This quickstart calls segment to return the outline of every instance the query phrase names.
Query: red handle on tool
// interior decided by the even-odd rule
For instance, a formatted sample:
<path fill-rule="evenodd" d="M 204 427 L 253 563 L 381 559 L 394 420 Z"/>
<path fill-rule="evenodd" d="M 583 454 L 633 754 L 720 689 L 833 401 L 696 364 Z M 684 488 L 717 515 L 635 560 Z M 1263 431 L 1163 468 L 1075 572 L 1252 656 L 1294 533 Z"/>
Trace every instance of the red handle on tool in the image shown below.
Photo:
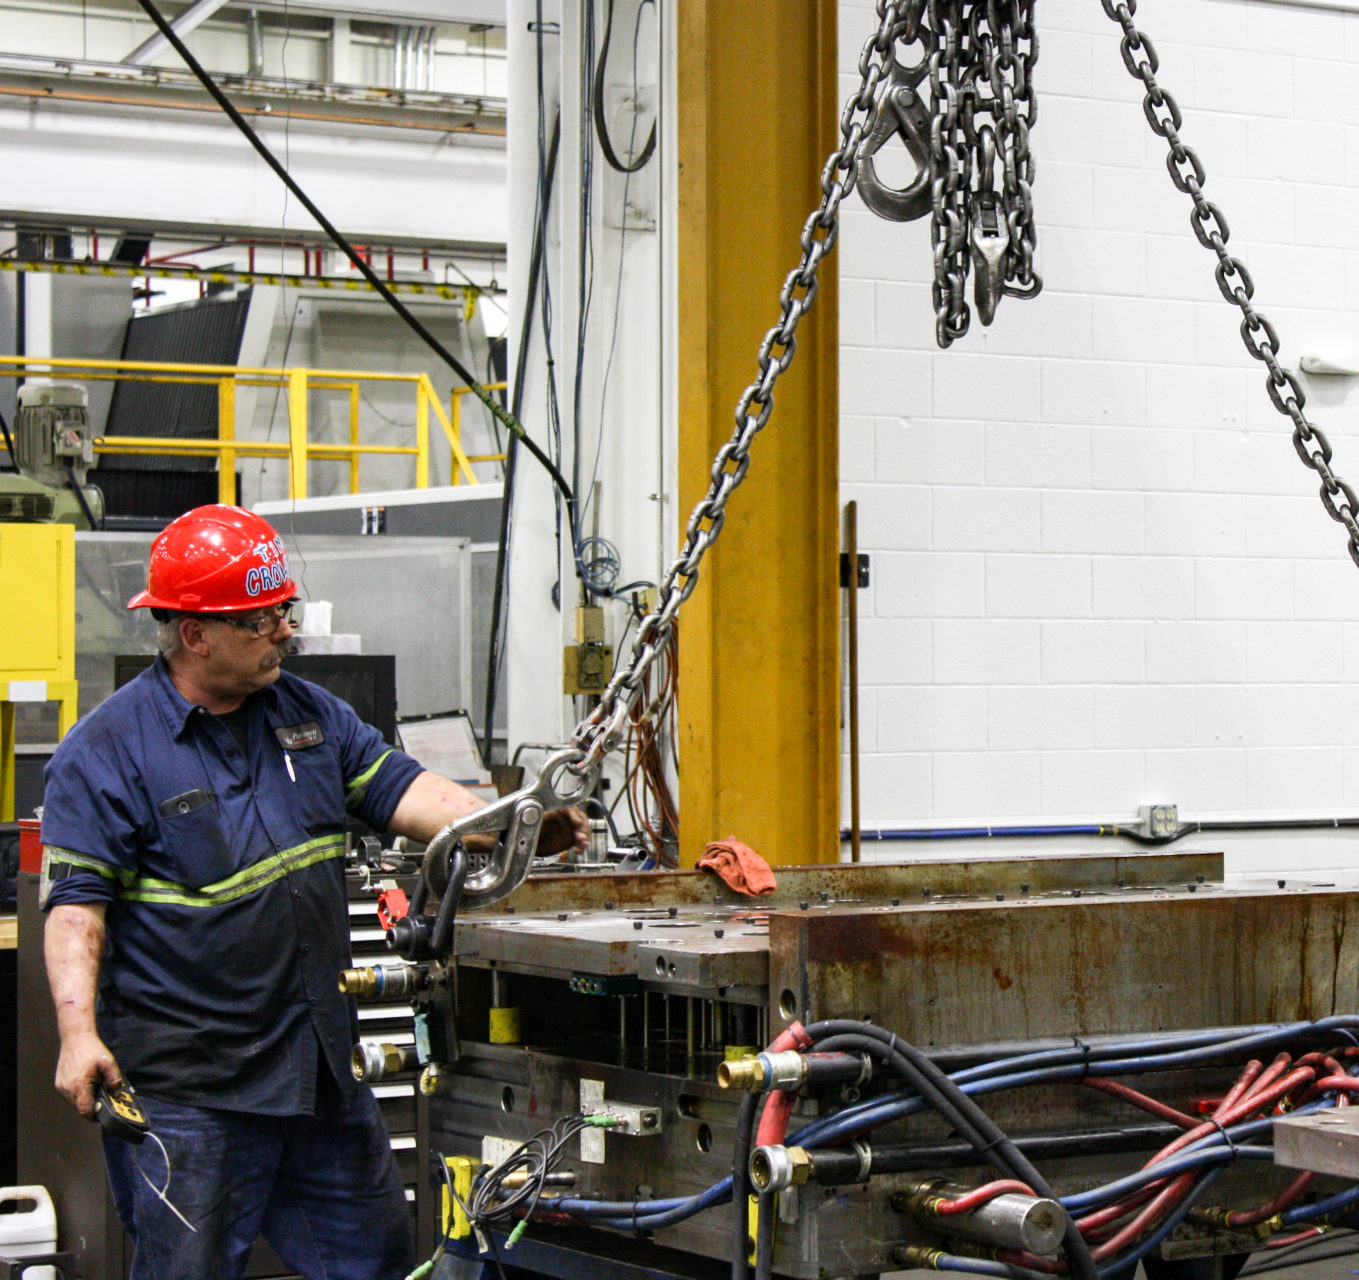
<path fill-rule="evenodd" d="M 384 931 L 389 930 L 392 926 L 393 921 L 403 918 L 409 914 L 409 903 L 406 893 L 399 886 L 384 890 L 379 896 L 377 907 L 378 919 Z"/>

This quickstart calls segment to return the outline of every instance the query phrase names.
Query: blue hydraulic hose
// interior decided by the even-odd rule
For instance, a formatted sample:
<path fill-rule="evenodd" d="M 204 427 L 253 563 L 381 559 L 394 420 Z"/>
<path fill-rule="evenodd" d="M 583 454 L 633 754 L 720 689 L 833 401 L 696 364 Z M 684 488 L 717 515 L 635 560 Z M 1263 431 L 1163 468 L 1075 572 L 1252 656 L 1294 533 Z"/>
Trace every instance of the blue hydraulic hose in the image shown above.
<path fill-rule="evenodd" d="M 1285 1211 L 1281 1216 L 1281 1220 L 1284 1225 L 1291 1225 L 1347 1208 L 1359 1201 L 1359 1184 L 1343 1192 L 1324 1200 Z"/>
<path fill-rule="evenodd" d="M 930 1268 L 941 1271 L 963 1272 L 1002 1277 L 1012 1280 L 1015 1271 L 1009 1264 L 947 1254 L 936 1255 L 932 1262 Z"/>
<path fill-rule="evenodd" d="M 1117 1199 L 1150 1183 L 1166 1180 L 1202 1166 L 1229 1163 L 1238 1158 L 1273 1161 L 1273 1152 L 1271 1148 L 1253 1146 L 1231 1147 L 1224 1145 L 1208 1148 L 1186 1155 L 1179 1153 L 1171 1158 L 1101 1187 L 1060 1199 L 1059 1203 L 1072 1215 L 1083 1213 Z"/>
<path fill-rule="evenodd" d="M 629 1230 L 652 1230 L 672 1225 L 729 1199 L 732 1179 L 728 1176 L 699 1194 L 688 1198 L 657 1201 L 619 1202 L 596 1201 L 570 1197 L 546 1198 L 539 1201 L 540 1208 L 590 1218 L 603 1225 Z"/>

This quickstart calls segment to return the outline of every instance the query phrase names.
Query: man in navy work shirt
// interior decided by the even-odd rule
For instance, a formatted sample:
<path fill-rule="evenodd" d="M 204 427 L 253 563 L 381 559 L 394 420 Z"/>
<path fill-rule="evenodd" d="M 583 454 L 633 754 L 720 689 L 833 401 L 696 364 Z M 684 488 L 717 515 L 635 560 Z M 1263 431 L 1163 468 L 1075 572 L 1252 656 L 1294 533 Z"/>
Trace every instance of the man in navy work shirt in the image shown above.
<path fill-rule="evenodd" d="M 83 1116 L 93 1118 L 95 1085 L 131 1081 L 166 1152 L 105 1138 L 106 1163 L 119 1215 L 135 1244 L 131 1280 L 230 1280 L 241 1275 L 257 1233 L 263 1233 L 291 1269 L 318 1280 L 400 1280 L 414 1266 L 409 1214 L 387 1135 L 371 1093 L 353 1080 L 348 1058 L 359 1032 L 352 1000 L 338 991 L 337 976 L 350 962 L 344 864 L 346 810 L 373 827 L 427 841 L 445 824 L 480 806 L 478 798 L 390 747 L 341 700 L 281 669 L 292 634 L 290 609 L 297 592 L 281 540 L 265 520 L 238 508 L 210 505 L 169 524 L 152 546 L 147 589 L 128 603 L 157 617 L 160 656 L 150 668 L 77 723 L 47 766 L 43 824 L 45 948 L 62 1044 L 55 1085 Z M 576 809 L 546 816 L 545 853 L 588 842 L 588 825 Z"/>

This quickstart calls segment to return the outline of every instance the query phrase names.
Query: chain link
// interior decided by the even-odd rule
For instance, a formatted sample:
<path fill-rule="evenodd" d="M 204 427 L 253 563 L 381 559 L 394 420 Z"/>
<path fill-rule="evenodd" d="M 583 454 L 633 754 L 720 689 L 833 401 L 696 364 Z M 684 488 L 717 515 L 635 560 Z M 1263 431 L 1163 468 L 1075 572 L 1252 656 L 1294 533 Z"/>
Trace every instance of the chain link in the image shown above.
<path fill-rule="evenodd" d="M 657 609 L 640 622 L 627 662 L 619 667 L 597 704 L 572 734 L 572 745 L 580 754 L 570 768 L 579 775 L 593 768 L 624 740 L 631 710 L 641 695 L 644 675 L 663 652 L 678 611 L 697 586 L 700 561 L 723 527 L 727 500 L 748 474 L 750 445 L 773 413 L 775 384 L 796 356 L 796 327 L 816 300 L 820 262 L 836 246 L 840 207 L 857 182 L 860 150 L 875 112 L 881 86 L 890 70 L 897 41 L 913 39 L 919 26 L 921 6 L 877 0 L 878 29 L 863 46 L 859 61 L 860 85 L 845 103 L 840 122 L 841 145 L 828 159 L 821 174 L 822 201 L 806 220 L 800 237 L 801 259 L 785 280 L 779 294 L 780 318 L 763 339 L 757 357 L 759 376 L 743 393 L 735 411 L 736 429 L 731 439 L 720 448 L 711 467 L 711 485 L 688 519 L 683 546 L 659 588 Z"/>
<path fill-rule="evenodd" d="M 922 29 L 932 101 L 930 142 L 933 261 L 937 343 L 945 348 L 967 332 L 972 317 L 965 290 L 969 274 L 975 267 L 976 301 L 983 324 L 991 323 L 1000 296 L 1034 297 L 1043 285 L 1034 267 L 1037 238 L 1033 217 L 1032 187 L 1034 162 L 1028 139 L 1038 110 L 1032 90 L 1032 72 L 1039 53 L 1032 18 L 1033 0 L 927 0 Z"/>
<path fill-rule="evenodd" d="M 1359 566 L 1359 499 L 1352 488 L 1331 470 L 1332 448 L 1324 433 L 1304 415 L 1305 394 L 1295 374 L 1278 362 L 1279 339 L 1273 325 L 1253 306 L 1254 282 L 1243 262 L 1228 251 L 1229 230 L 1223 212 L 1202 194 L 1207 175 L 1196 153 L 1179 136 L 1183 115 L 1173 97 L 1156 80 L 1159 61 L 1153 44 L 1133 23 L 1138 0 L 1101 0 L 1105 14 L 1122 27 L 1121 56 L 1130 74 L 1145 85 L 1144 112 L 1153 131 L 1168 142 L 1167 167 L 1176 188 L 1190 196 L 1194 205 L 1190 221 L 1197 240 L 1218 257 L 1214 278 L 1223 297 L 1242 312 L 1241 337 L 1250 355 L 1266 365 L 1266 389 L 1274 408 L 1293 422 L 1293 446 L 1302 462 L 1317 473 L 1322 482 L 1319 495 L 1327 514 L 1347 529 L 1349 555 Z"/>

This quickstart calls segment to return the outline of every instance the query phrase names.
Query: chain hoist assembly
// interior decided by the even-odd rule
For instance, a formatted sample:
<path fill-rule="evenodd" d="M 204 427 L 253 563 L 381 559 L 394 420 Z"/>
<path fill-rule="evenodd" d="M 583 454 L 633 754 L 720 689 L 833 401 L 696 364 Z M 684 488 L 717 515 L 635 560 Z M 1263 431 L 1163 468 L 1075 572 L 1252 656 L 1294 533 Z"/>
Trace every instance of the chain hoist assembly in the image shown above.
<path fill-rule="evenodd" d="M 1039 53 L 1031 0 L 919 0 L 903 7 L 904 25 L 889 64 L 886 89 L 877 96 L 873 124 L 860 150 L 859 193 L 870 210 L 884 219 L 903 221 L 930 215 L 934 270 L 933 291 L 938 345 L 945 348 L 968 331 L 972 317 L 965 292 L 969 273 L 975 273 L 975 303 L 983 325 L 992 323 L 1001 296 L 1035 297 L 1043 285 L 1034 267 L 1036 243 L 1032 189 L 1034 162 L 1028 139 L 1037 116 L 1032 73 Z M 891 188 L 879 175 L 875 157 L 893 139 L 899 140 L 919 168 L 904 188 Z M 904 65 L 896 55 L 918 45 L 923 51 L 915 65 Z M 928 102 L 920 95 L 923 84 L 929 85 Z"/>

